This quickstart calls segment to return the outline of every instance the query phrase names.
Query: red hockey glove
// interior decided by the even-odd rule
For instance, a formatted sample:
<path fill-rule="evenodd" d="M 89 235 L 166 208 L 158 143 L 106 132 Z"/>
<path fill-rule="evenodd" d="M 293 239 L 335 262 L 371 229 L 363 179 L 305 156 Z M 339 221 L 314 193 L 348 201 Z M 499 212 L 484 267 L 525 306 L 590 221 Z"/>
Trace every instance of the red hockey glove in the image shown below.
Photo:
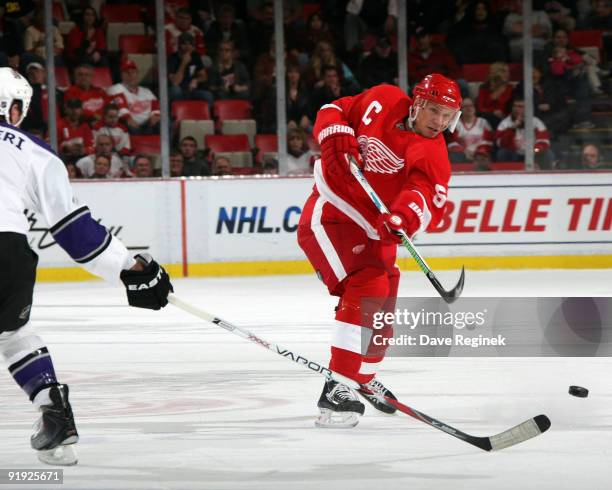
<path fill-rule="evenodd" d="M 420 222 L 416 214 L 412 212 L 404 214 L 396 212 L 392 212 L 391 214 L 385 213 L 380 215 L 378 219 L 377 228 L 382 241 L 392 241 L 399 244 L 402 244 L 401 231 L 405 232 L 410 239 L 420 227 Z"/>
<path fill-rule="evenodd" d="M 328 169 L 331 174 L 351 180 L 353 175 L 350 172 L 349 164 L 345 155 L 348 154 L 354 157 L 359 167 L 363 169 L 363 161 L 359 152 L 359 148 L 357 140 L 354 135 L 353 129 L 344 125 L 336 124 L 326 128 L 320 132 L 319 139 L 323 163 Z"/>

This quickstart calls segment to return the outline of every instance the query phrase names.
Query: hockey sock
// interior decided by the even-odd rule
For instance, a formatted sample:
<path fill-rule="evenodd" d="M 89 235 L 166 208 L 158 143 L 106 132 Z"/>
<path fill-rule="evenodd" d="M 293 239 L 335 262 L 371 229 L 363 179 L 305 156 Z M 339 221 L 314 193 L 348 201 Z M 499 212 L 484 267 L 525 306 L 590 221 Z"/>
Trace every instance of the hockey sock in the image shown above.
<path fill-rule="evenodd" d="M 385 355 L 387 344 L 380 341 L 392 336 L 392 325 L 385 325 L 381 328 L 374 328 L 374 314 L 380 311 L 385 311 L 389 306 L 394 305 L 398 282 L 396 270 L 388 271 L 375 268 L 364 268 L 347 279 L 345 290 L 340 300 L 336 313 L 331 353 L 330 369 L 361 383 L 366 383 L 374 378 L 379 366 Z"/>
<path fill-rule="evenodd" d="M 48 396 L 47 389 L 58 384 L 51 357 L 46 346 L 38 336 L 28 332 L 25 326 L 16 331 L 0 333 L 0 352 L 3 356 L 8 366 L 9 371 L 15 380 L 33 402 L 38 406 L 46 404 Z"/>

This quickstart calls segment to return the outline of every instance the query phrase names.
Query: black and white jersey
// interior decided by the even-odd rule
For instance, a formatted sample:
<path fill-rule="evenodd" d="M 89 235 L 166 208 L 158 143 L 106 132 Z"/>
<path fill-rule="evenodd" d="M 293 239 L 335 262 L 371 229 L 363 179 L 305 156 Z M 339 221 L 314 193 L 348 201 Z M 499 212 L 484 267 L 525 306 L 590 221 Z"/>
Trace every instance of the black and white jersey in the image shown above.
<path fill-rule="evenodd" d="M 38 210 L 44 217 L 56 242 L 69 254 L 71 258 L 90 272 L 112 282 L 118 281 L 121 270 L 132 268 L 135 262 L 124 245 L 110 234 L 107 229 L 93 219 L 88 207 L 77 203 L 72 190 L 64 164 L 45 142 L 13 126 L 0 122 L 0 232 L 14 232 L 26 235 L 29 227 L 24 211 L 26 208 Z"/>

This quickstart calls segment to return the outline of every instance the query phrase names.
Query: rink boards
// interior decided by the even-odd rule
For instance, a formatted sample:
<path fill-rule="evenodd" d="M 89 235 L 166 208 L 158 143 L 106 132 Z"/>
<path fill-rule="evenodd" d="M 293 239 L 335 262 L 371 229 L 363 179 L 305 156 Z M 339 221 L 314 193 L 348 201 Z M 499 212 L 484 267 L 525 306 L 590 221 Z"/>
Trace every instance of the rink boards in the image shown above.
<path fill-rule="evenodd" d="M 306 273 L 313 272 L 296 242 L 296 231 L 302 207 L 313 186 L 312 178 L 250 178 L 232 179 L 200 179 L 105 181 L 74 182 L 75 193 L 80 202 L 88 203 L 94 216 L 135 252 L 149 252 L 176 276 L 204 276 Z M 437 270 L 457 268 L 463 265 L 468 269 L 565 268 L 612 268 L 612 172 L 597 173 L 545 174 L 508 173 L 457 175 L 452 178 L 445 217 L 434 232 L 420 235 L 415 242 L 432 267 Z M 39 280 L 78 280 L 92 277 L 76 266 L 54 241 L 40 215 L 30 210 L 26 210 L 31 225 L 30 244 L 40 257 Z M 412 259 L 401 249 L 399 264 L 402 269 L 415 269 Z"/>

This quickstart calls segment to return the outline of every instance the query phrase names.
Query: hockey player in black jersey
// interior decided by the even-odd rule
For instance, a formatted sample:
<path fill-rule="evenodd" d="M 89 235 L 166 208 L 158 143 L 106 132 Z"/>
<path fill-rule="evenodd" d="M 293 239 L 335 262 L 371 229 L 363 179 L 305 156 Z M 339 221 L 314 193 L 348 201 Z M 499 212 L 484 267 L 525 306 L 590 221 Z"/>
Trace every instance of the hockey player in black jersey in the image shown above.
<path fill-rule="evenodd" d="M 75 446 L 78 436 L 70 403 L 68 386 L 58 382 L 49 350 L 42 339 L 28 328 L 38 257 L 29 246 L 26 236 L 28 225 L 24 209 L 36 209 L 45 217 L 54 239 L 76 262 L 89 271 L 111 282 L 123 282 L 126 287 L 128 302 L 133 306 L 158 310 L 166 305 L 169 292 L 173 290 L 168 276 L 164 269 L 148 255 L 131 256 L 126 247 L 103 226 L 93 219 L 88 206 L 76 203 L 64 164 L 46 143 L 18 128 L 27 113 L 33 91 L 26 79 L 11 68 L 0 68 L 0 190 L 0 317 L 0 354 L 5 360 L 11 374 L 41 414 L 30 442 L 42 462 L 69 466 L 77 463 Z"/>

